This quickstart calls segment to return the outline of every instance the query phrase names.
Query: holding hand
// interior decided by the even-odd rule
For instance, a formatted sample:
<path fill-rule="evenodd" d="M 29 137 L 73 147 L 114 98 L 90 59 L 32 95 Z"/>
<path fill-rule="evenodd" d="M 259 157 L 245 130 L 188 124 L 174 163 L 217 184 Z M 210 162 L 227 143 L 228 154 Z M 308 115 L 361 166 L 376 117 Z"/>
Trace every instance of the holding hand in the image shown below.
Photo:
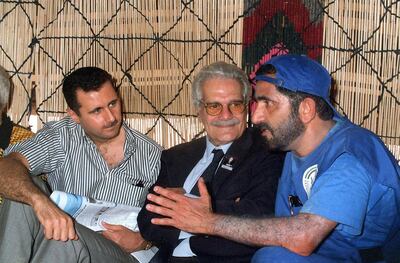
<path fill-rule="evenodd" d="M 114 242 L 122 248 L 126 252 L 131 253 L 140 250 L 146 249 L 149 243 L 145 241 L 139 232 L 135 232 L 121 225 L 117 225 L 111 224 L 104 222 L 102 224 L 106 230 L 101 233 L 106 238 Z"/>

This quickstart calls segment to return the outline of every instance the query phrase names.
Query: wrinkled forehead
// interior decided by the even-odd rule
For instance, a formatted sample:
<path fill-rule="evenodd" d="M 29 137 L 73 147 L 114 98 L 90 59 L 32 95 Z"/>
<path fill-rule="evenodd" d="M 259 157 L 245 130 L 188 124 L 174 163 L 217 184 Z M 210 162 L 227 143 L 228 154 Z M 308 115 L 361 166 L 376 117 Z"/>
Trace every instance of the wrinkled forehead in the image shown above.
<path fill-rule="evenodd" d="M 280 93 L 276 87 L 277 87 L 275 84 L 261 80 L 259 81 L 257 81 L 255 87 L 254 85 L 253 97 L 268 96 L 266 95 L 271 96 L 280 94 Z"/>
<path fill-rule="evenodd" d="M 76 98 L 79 105 L 96 104 L 101 104 L 106 103 L 119 98 L 117 91 L 114 88 L 111 83 L 107 82 L 106 81 L 99 89 L 95 90 L 85 91 L 82 89 L 78 89 L 76 92 Z"/>
<path fill-rule="evenodd" d="M 226 78 L 214 78 L 206 81 L 202 87 L 202 100 L 222 101 L 237 100 L 243 99 L 242 88 L 240 84 L 236 79 Z"/>

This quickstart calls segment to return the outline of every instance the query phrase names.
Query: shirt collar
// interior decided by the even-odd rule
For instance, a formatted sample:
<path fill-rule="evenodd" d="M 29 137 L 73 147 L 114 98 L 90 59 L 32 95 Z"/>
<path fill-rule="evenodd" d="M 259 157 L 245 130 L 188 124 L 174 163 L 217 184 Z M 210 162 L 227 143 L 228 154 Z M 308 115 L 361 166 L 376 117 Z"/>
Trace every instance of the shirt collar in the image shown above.
<path fill-rule="evenodd" d="M 136 140 L 135 137 L 131 132 L 131 131 L 125 122 L 123 120 L 121 128 L 125 130 L 125 135 L 124 154 L 126 158 L 130 156 L 135 153 L 137 146 Z M 96 146 L 94 142 L 87 136 L 81 125 L 77 124 L 76 125 L 77 129 L 80 136 L 78 134 L 78 138 L 82 138 L 81 139 L 86 141 L 92 148 L 96 148 Z"/>
<path fill-rule="evenodd" d="M 137 146 L 136 139 L 129 128 L 125 122 L 122 123 L 122 128 L 125 130 L 126 138 L 124 147 L 125 155 L 128 156 L 132 155 L 136 150 Z"/>
<path fill-rule="evenodd" d="M 206 158 L 209 158 L 212 153 L 213 150 L 216 149 L 221 149 L 226 155 L 226 153 L 232 144 L 234 142 L 231 142 L 227 144 L 216 146 L 212 144 L 207 135 L 206 144 L 206 149 L 205 154 Z"/>

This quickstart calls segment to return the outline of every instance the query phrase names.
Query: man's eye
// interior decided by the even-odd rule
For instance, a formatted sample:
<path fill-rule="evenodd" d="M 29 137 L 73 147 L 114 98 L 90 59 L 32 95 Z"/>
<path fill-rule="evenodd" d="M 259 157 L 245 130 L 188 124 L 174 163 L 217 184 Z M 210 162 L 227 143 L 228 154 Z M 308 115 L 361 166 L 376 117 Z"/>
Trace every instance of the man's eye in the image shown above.
<path fill-rule="evenodd" d="M 265 105 L 263 106 L 268 107 L 272 105 L 270 100 L 260 99 L 255 101 L 257 102 L 256 103 L 259 105 Z"/>
<path fill-rule="evenodd" d="M 232 102 L 231 105 L 233 105 L 235 107 L 240 107 L 244 104 L 241 102 Z"/>
<path fill-rule="evenodd" d="M 207 106 L 211 109 L 215 109 L 219 108 L 219 104 L 210 104 Z"/>
<path fill-rule="evenodd" d="M 271 106 L 275 104 L 275 102 L 270 100 L 267 100 L 266 103 L 268 106 Z"/>
<path fill-rule="evenodd" d="M 95 114 L 99 114 L 101 111 L 101 109 L 99 108 L 97 109 L 95 109 L 90 112 L 90 113 Z"/>

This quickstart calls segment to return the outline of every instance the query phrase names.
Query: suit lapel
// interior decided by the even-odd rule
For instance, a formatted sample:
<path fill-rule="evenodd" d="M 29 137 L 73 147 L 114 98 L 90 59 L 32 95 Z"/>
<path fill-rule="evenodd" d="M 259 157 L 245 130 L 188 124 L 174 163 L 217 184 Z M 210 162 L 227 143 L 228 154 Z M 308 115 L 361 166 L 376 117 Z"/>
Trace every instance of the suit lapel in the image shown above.
<path fill-rule="evenodd" d="M 203 156 L 206 148 L 206 139 L 207 138 L 203 137 L 194 142 L 188 149 L 188 150 L 184 152 L 185 153 L 179 156 L 180 160 L 177 160 L 178 165 L 179 163 L 179 168 L 176 175 L 179 181 L 179 184 L 183 186 L 184 183 L 187 178 L 188 175 L 194 167 L 199 161 Z"/>
<path fill-rule="evenodd" d="M 216 194 L 227 179 L 235 175 L 234 171 L 240 166 L 242 162 L 248 154 L 252 144 L 252 138 L 250 130 L 246 128 L 246 130 L 242 136 L 232 144 L 222 161 L 220 166 L 217 171 L 214 177 L 213 184 L 212 183 L 213 197 Z"/>

